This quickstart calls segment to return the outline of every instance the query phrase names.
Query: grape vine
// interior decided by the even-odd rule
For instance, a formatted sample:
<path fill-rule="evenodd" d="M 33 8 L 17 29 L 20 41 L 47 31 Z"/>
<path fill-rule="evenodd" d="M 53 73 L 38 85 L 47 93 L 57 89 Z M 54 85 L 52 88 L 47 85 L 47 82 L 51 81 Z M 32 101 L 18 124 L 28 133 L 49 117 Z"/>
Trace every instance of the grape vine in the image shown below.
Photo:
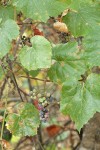
<path fill-rule="evenodd" d="M 6 1 L 1 0 L 0 3 L 0 99 L 3 106 L 6 103 L 5 100 L 7 96 L 8 98 L 7 104 L 9 101 L 10 97 L 6 95 L 6 90 L 10 92 L 15 93 L 19 96 L 19 100 L 17 100 L 16 105 L 17 110 L 10 112 L 6 110 L 6 114 L 4 120 L 6 122 L 8 130 L 14 135 L 31 136 L 36 135 L 40 124 L 40 122 L 48 122 L 49 118 L 49 106 L 56 101 L 60 106 L 60 110 L 63 114 L 67 115 L 68 114 L 75 123 L 75 125 L 79 132 L 81 129 L 96 112 L 100 112 L 100 40 L 100 1 L 84 0 L 86 1 L 78 0 L 77 2 L 74 0 L 44 0 L 44 4 L 42 0 L 4 0 Z M 50 83 L 55 86 L 59 89 L 59 100 L 53 97 L 54 96 L 50 90 L 48 93 L 48 88 L 50 85 Z M 24 84 L 28 81 L 29 86 L 26 90 Z M 39 82 L 40 90 L 39 89 L 35 82 Z M 41 90 L 41 85 L 44 84 L 44 89 Z M 24 83 L 20 86 L 20 80 Z"/>

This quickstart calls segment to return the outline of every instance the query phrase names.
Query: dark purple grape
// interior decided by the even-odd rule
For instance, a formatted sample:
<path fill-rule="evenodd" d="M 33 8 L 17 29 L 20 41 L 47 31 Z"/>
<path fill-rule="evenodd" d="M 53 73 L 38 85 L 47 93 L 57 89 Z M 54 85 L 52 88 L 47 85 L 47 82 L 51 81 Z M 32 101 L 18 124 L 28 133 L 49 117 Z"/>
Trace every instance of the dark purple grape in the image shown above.
<path fill-rule="evenodd" d="M 42 111 L 40 111 L 40 114 L 43 115 L 45 113 Z"/>
<path fill-rule="evenodd" d="M 52 96 L 51 96 L 47 98 L 47 101 L 50 103 L 52 103 L 54 99 Z"/>
<path fill-rule="evenodd" d="M 46 108 L 42 108 L 44 109 L 40 110 L 40 120 L 44 122 L 46 122 L 48 118 L 49 114 L 48 110 Z"/>

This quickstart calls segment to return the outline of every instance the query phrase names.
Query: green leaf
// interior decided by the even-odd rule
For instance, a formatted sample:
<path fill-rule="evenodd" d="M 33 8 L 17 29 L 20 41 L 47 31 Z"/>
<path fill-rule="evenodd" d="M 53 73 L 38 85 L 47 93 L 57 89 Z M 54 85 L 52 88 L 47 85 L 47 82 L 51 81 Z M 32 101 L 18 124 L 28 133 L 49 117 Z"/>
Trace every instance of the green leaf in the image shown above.
<path fill-rule="evenodd" d="M 78 11 L 80 7 L 81 4 L 86 4 L 88 1 L 88 4 L 91 4 L 92 0 L 83 0 L 85 1 L 81 0 L 76 0 L 78 1 L 74 0 L 71 0 L 70 7 L 70 9 Z"/>
<path fill-rule="evenodd" d="M 98 111 L 100 112 L 100 79 L 100 75 L 94 74 L 90 74 L 87 79 L 85 83 L 78 82 L 70 83 L 64 83 L 62 90 L 61 106 L 61 111 L 65 114 L 69 114 L 71 117 L 73 121 L 75 121 L 77 129 L 80 130 L 85 123 L 93 116 L 96 111 Z"/>
<path fill-rule="evenodd" d="M 9 114 L 6 119 L 6 120 L 8 131 L 9 129 L 11 133 L 16 136 L 16 135 L 27 136 L 27 135 L 29 136 L 33 136 L 37 134 L 37 129 L 39 125 L 40 121 L 39 120 L 39 115 L 38 111 L 32 104 L 28 103 L 20 103 L 18 106 L 19 111 L 18 114 L 12 113 L 14 114 Z"/>
<path fill-rule="evenodd" d="M 3 23 L 0 29 L 0 58 L 4 57 L 9 51 L 11 47 L 11 41 L 17 37 L 19 33 L 19 29 L 15 21 L 8 19 L 10 20 L 5 21 L 4 25 Z"/>
<path fill-rule="evenodd" d="M 2 21 L 2 18 L 0 18 L 0 25 Z"/>
<path fill-rule="evenodd" d="M 34 38 L 33 36 L 31 40 L 32 46 L 32 47 L 25 46 L 21 51 L 19 55 L 20 60 L 22 65 L 28 70 L 30 71 L 31 70 L 37 70 L 39 68 L 49 68 L 51 65 L 51 59 L 52 51 L 50 42 L 48 40 L 41 36 L 34 36 Z"/>
<path fill-rule="evenodd" d="M 51 67 L 48 71 L 48 75 L 51 80 L 56 83 L 60 84 L 66 81 L 70 81 L 68 80 L 72 81 L 70 80 L 74 81 L 79 80 L 77 79 L 81 76 L 80 75 L 84 73 L 86 69 L 83 67 L 85 67 L 83 63 L 80 62 L 78 65 L 77 62 L 70 62 L 66 63 L 62 62 L 56 62 L 55 64 L 51 66 Z"/>
<path fill-rule="evenodd" d="M 98 66 L 100 66 L 100 34 L 99 30 L 100 32 L 100 27 L 95 28 L 97 29 L 91 31 L 88 36 L 84 38 L 83 43 L 83 50 L 84 48 L 83 52 L 83 56 L 82 57 L 86 60 L 86 64 L 87 63 L 89 67 Z"/>
<path fill-rule="evenodd" d="M 11 6 L 5 6 L 7 7 L 0 5 L 0 18 L 2 18 L 2 22 L 3 24 L 6 20 L 10 19 L 14 19 L 14 8 Z"/>
<path fill-rule="evenodd" d="M 57 16 L 63 11 L 64 11 L 65 8 L 66 10 L 67 3 L 63 2 L 60 2 L 60 0 L 37 0 L 39 1 L 35 0 L 24 0 L 24 3 L 23 0 L 12 0 L 14 1 L 13 4 L 13 5 L 17 7 L 18 10 L 22 11 L 25 15 L 27 17 L 34 19 L 34 20 L 38 20 L 46 22 L 49 17 L 52 16 Z"/>
<path fill-rule="evenodd" d="M 29 71 L 29 73 L 32 77 L 36 77 L 39 73 L 39 70 L 31 70 L 33 71 Z"/>
<path fill-rule="evenodd" d="M 68 14 L 64 17 L 64 21 L 67 25 L 70 31 L 75 37 L 87 35 L 86 34 L 89 32 L 91 31 L 89 30 L 95 29 L 97 24 L 100 22 L 100 7 L 98 5 L 94 5 L 94 3 L 92 6 L 92 3 L 80 1 L 76 3 L 76 0 L 75 2 L 77 6 L 76 5 L 75 10 L 70 10 Z M 74 3 L 73 1 L 72 5 Z"/>
<path fill-rule="evenodd" d="M 66 44 L 60 44 L 54 47 L 53 50 L 53 60 L 54 58 L 57 62 L 52 65 L 48 72 L 48 75 L 51 80 L 55 82 L 60 82 L 62 83 L 71 78 L 73 80 L 78 80 L 80 76 L 80 75 L 84 74 L 87 68 L 87 67 L 84 60 L 81 60 L 80 53 L 80 51 L 79 50 L 76 42 L 70 42 Z"/>
<path fill-rule="evenodd" d="M 58 61 L 66 61 L 64 62 L 79 60 L 80 58 L 80 54 L 79 56 L 80 52 L 78 49 L 78 45 L 77 42 L 69 42 L 65 44 L 60 44 L 56 45 L 53 49 L 53 59 L 57 60 Z"/>

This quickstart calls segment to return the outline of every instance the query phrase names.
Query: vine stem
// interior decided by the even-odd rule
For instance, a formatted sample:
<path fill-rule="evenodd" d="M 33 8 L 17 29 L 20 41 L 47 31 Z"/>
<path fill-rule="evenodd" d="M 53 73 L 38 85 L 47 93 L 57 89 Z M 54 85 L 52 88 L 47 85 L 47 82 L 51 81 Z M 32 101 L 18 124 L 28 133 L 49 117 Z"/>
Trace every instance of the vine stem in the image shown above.
<path fill-rule="evenodd" d="M 19 76 L 17 77 L 28 78 L 35 80 L 37 80 L 45 82 L 51 82 L 53 81 L 41 79 L 33 77 L 28 76 L 30 77 L 24 76 Z"/>
<path fill-rule="evenodd" d="M 3 83 L 1 87 L 0 88 L 1 89 L 0 92 L 0 100 L 1 100 L 3 93 L 5 87 L 7 82 L 6 83 L 6 78 L 5 78 Z"/>
<path fill-rule="evenodd" d="M 9 57 L 7 61 L 11 71 L 12 71 L 12 76 L 13 82 L 16 87 L 20 97 L 23 103 L 23 98 L 20 91 L 17 81 L 12 68 L 13 68 L 10 60 L 9 61 Z"/>
<path fill-rule="evenodd" d="M 41 150 L 44 150 L 43 146 L 42 146 L 40 141 L 39 140 L 38 138 L 38 142 L 40 146 Z"/>
<path fill-rule="evenodd" d="M 2 145 L 3 136 L 4 126 L 6 114 L 7 106 L 7 97 L 6 95 L 5 108 L 3 119 L 1 131 L 1 138 L 0 136 L 1 140 L 0 138 L 1 142 L 1 146 L 2 150 L 3 150 L 3 143 Z M 8 94 L 8 89 L 7 91 L 7 96 Z"/>

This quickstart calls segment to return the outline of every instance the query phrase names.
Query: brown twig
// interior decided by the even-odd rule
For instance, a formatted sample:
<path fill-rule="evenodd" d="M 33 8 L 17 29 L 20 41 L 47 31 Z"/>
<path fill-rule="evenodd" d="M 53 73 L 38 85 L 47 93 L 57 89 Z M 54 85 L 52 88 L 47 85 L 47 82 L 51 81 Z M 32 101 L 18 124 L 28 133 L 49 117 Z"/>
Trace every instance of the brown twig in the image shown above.
<path fill-rule="evenodd" d="M 51 82 L 53 81 L 41 79 L 33 77 L 28 76 L 30 77 L 24 76 L 20 76 L 18 77 L 26 78 L 30 78 L 31 79 L 40 81 L 45 82 Z"/>
<path fill-rule="evenodd" d="M 0 92 L 0 100 L 2 98 L 3 92 L 5 88 L 7 82 L 6 78 L 5 78 L 3 83 L 1 87 L 0 88 L 1 89 Z"/>
<path fill-rule="evenodd" d="M 8 71 L 6 74 L 5 69 L 6 68 L 3 63 L 1 65 L 3 72 L 5 76 L 5 79 L 9 87 L 10 87 L 10 85 L 8 81 L 8 77 L 9 79 L 8 74 L 9 73 Z"/>
<path fill-rule="evenodd" d="M 21 96 L 20 90 L 18 86 L 18 84 L 15 77 L 14 73 L 12 73 L 12 74 L 16 88 L 17 88 L 19 95 L 22 101 L 23 101 L 22 94 Z"/>
<path fill-rule="evenodd" d="M 12 73 L 11 74 L 13 79 L 12 80 L 15 86 L 16 87 L 20 97 L 22 101 L 23 101 L 23 100 L 20 90 L 18 86 L 18 84 L 16 80 L 16 78 L 13 71 L 11 61 L 9 59 L 9 57 L 7 61 L 9 66 Z"/>
<path fill-rule="evenodd" d="M 41 131 L 41 122 L 37 131 L 37 133 L 38 137 L 37 137 L 39 141 L 40 145 L 40 150 L 44 149 L 43 148 L 43 144 Z M 42 148 L 41 149 L 41 147 L 42 147 Z"/>
<path fill-rule="evenodd" d="M 25 96 L 29 96 L 29 94 L 24 91 L 20 88 L 19 89 Z"/>
<path fill-rule="evenodd" d="M 31 81 L 29 77 L 29 73 L 27 71 L 26 73 L 28 81 L 29 89 L 31 92 L 33 89 L 31 83 Z"/>

